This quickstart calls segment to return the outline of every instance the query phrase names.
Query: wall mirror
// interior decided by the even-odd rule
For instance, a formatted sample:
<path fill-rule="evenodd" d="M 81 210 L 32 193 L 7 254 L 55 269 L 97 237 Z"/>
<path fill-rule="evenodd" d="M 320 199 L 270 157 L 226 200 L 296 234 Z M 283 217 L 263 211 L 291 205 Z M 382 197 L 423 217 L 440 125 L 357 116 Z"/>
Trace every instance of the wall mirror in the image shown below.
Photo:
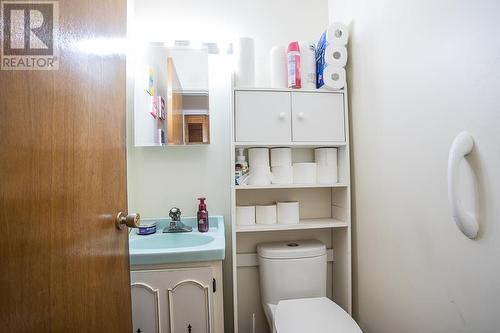
<path fill-rule="evenodd" d="M 134 83 L 133 87 L 134 107 L 134 146 L 159 146 L 205 144 L 210 144 L 209 89 L 208 66 L 208 49 L 203 47 L 197 48 L 186 46 L 167 46 L 162 43 L 150 43 L 135 51 L 134 62 Z"/>

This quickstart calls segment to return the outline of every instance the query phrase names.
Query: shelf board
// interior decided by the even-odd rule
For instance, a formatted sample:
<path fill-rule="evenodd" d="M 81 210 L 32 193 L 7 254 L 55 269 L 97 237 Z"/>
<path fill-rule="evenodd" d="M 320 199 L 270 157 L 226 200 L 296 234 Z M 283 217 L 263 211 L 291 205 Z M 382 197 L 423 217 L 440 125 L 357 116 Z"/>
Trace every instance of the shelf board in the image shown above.
<path fill-rule="evenodd" d="M 280 88 L 258 87 L 248 88 L 244 87 L 234 87 L 234 91 L 260 91 L 281 92 L 292 92 L 313 93 L 343 93 L 346 91 L 343 89 L 335 90 L 321 89 L 323 88 L 317 89 L 302 89 L 284 88 Z"/>
<path fill-rule="evenodd" d="M 333 184 L 273 184 L 261 186 L 262 185 L 236 185 L 233 187 L 237 190 L 248 190 L 269 189 L 284 189 L 317 188 L 322 188 L 343 187 L 347 187 L 348 185 L 344 183 L 337 183 Z"/>
<path fill-rule="evenodd" d="M 278 142 L 234 142 L 234 146 L 237 148 L 256 147 L 270 147 L 268 148 L 277 147 L 305 148 L 326 147 L 345 147 L 347 142 L 286 142 L 282 143 Z"/>
<path fill-rule="evenodd" d="M 240 226 L 236 226 L 236 233 L 249 232 L 255 232 L 276 231 L 297 230 L 314 229 L 337 228 L 348 227 L 348 223 L 343 221 L 338 220 L 331 218 L 323 218 L 319 219 L 306 219 L 300 220 L 300 224 L 288 225 L 283 225 L 279 224 L 271 225 L 260 225 Z"/>

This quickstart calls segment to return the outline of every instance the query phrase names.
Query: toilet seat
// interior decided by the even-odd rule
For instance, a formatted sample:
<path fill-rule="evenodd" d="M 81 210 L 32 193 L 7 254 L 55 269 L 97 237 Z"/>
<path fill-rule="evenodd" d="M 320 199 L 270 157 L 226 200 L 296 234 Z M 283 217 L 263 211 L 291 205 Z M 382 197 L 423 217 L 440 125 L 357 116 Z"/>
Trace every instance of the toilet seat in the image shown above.
<path fill-rule="evenodd" d="M 274 319 L 275 328 L 277 333 L 302 333 L 307 332 L 324 333 L 362 333 L 361 329 L 348 313 L 335 303 L 326 297 L 319 297 L 317 298 L 310 298 L 287 300 L 283 300 L 279 302 L 276 308 Z"/>

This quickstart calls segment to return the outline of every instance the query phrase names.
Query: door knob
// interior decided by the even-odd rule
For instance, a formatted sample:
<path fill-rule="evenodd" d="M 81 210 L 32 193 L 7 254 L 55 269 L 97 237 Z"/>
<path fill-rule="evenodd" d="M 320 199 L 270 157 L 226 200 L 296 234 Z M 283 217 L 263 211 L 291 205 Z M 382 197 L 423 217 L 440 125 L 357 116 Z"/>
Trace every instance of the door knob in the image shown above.
<path fill-rule="evenodd" d="M 286 113 L 284 112 L 280 112 L 279 115 L 279 119 L 284 120 L 286 117 Z"/>
<path fill-rule="evenodd" d="M 304 112 L 299 112 L 298 114 L 298 118 L 299 120 L 303 120 L 304 118 Z"/>
<path fill-rule="evenodd" d="M 136 213 L 137 214 L 127 214 L 123 212 L 119 212 L 116 217 L 115 223 L 117 228 L 121 230 L 126 226 L 132 228 L 138 228 L 140 225 L 140 214 Z"/>

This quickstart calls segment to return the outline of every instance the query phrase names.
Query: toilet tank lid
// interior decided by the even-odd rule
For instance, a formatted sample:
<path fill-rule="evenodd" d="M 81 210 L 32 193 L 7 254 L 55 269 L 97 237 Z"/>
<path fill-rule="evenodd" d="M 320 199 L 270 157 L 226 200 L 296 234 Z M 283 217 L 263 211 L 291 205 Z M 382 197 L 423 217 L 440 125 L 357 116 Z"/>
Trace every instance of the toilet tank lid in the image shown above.
<path fill-rule="evenodd" d="M 315 257 L 327 254 L 326 253 L 326 246 L 322 242 L 315 240 L 302 240 L 298 241 L 274 242 L 257 244 L 257 252 L 259 257 L 271 259 L 291 259 Z"/>

